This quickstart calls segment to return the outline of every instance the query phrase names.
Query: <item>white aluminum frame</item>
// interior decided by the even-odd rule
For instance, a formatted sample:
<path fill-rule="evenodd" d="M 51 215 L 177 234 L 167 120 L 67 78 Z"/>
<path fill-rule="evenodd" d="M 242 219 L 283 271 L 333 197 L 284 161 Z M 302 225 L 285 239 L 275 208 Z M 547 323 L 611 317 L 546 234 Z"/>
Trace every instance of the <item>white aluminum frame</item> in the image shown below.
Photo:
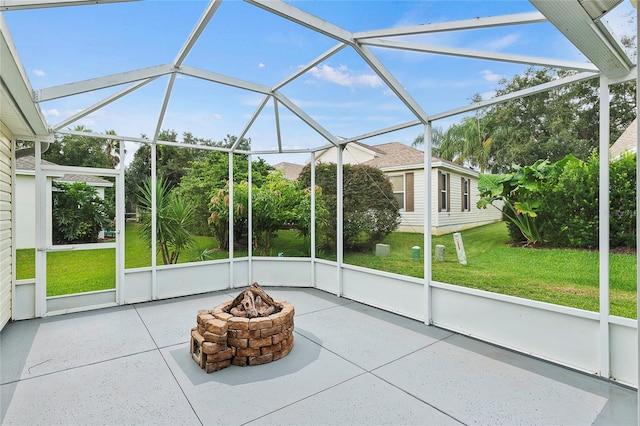
<path fill-rule="evenodd" d="M 348 276 L 365 273 L 391 280 L 413 282 L 390 274 L 361 270 L 343 263 L 342 218 L 343 194 L 342 149 L 348 143 L 419 125 L 424 125 L 425 145 L 425 229 L 431 229 L 431 128 L 433 121 L 469 112 L 518 97 L 524 97 L 582 80 L 600 77 L 600 235 L 600 312 L 592 315 L 561 307 L 550 308 L 533 301 L 515 301 L 507 296 L 489 295 L 473 290 L 433 282 L 431 272 L 431 235 L 425 231 L 424 246 L 425 278 L 418 283 L 423 285 L 423 322 L 432 324 L 437 304 L 434 289 L 451 292 L 468 297 L 478 297 L 538 309 L 545 309 L 590 321 L 598 320 L 598 369 L 603 377 L 610 377 L 613 362 L 610 352 L 612 325 L 630 327 L 631 320 L 611 318 L 609 310 L 608 151 L 608 84 L 638 78 L 638 70 L 616 43 L 597 16 L 591 16 L 579 1 L 550 2 L 543 0 L 530 0 L 543 13 L 537 12 L 353 33 L 314 16 L 282 1 L 245 0 L 250 4 L 336 40 L 337 44 L 274 86 L 270 87 L 183 64 L 194 45 L 221 4 L 221 0 L 211 0 L 172 63 L 159 65 L 37 90 L 32 94 L 36 103 L 125 84 L 133 83 L 52 127 L 52 132 L 139 142 L 151 144 L 151 176 L 156 177 L 156 150 L 158 145 L 186 146 L 180 143 L 158 140 L 177 73 L 212 82 L 263 94 L 263 101 L 249 120 L 236 144 L 229 149 L 197 146 L 201 149 L 228 152 L 230 189 L 230 244 L 228 266 L 231 288 L 235 285 L 234 273 L 244 262 L 233 257 L 233 153 L 310 153 L 312 160 L 312 193 L 315 197 L 315 153 L 332 146 L 338 147 L 338 253 L 336 263 L 315 258 L 315 220 L 312 221 L 311 273 L 310 284 L 327 290 L 326 276 L 335 276 L 337 287 L 332 289 L 338 296 L 360 294 Z M 450 110 L 428 114 L 370 50 L 370 46 L 516 63 L 529 63 L 577 70 L 583 72 L 545 84 Z M 285 96 L 279 90 L 346 47 L 353 49 L 414 115 L 416 119 L 357 136 L 338 138 Z M 581 63 L 517 55 L 508 55 L 464 49 L 454 49 L 415 43 L 392 41 L 384 38 L 511 25 L 542 23 L 549 20 L 594 62 Z M 62 128 L 128 94 L 163 75 L 169 75 L 169 80 L 152 140 L 133 137 L 76 132 Z M 36 140 L 37 236 L 35 297 L 34 316 L 46 315 L 46 289 L 42 280 L 46 275 L 46 241 L 43 216 L 45 170 L 40 163 L 42 151 L 41 141 L 46 137 L 42 135 Z M 317 148 L 285 150 L 282 145 L 278 109 L 279 102 L 329 142 Z M 238 149 L 239 143 L 249 130 L 269 99 L 273 99 L 276 118 L 277 149 L 245 152 Z M 118 303 L 128 303 L 126 277 L 150 273 L 150 299 L 158 299 L 157 272 L 170 271 L 178 266 L 158 267 L 156 256 L 156 181 L 152 178 L 152 267 L 124 272 L 123 245 L 117 258 L 118 278 L 123 284 L 123 291 L 118 296 Z M 113 0 L 22 1 L 16 0 L 10 5 L 0 4 L 0 10 L 23 9 L 121 1 Z M 590 20 L 590 25 L 580 27 L 579 35 L 566 31 L 581 20 Z M 253 255 L 249 239 L 248 276 L 253 279 Z M 123 181 L 122 177 L 118 181 L 118 200 L 123 210 Z M 198 266 L 217 268 L 226 261 L 199 262 Z M 638 357 L 638 376 L 632 386 L 637 386 L 640 381 L 640 357 Z M 635 323 L 640 353 L 640 328 Z M 124 215 L 117 220 L 124 231 Z M 456 329 L 456 325 L 436 323 L 441 326 Z M 269 259 L 265 264 L 290 260 Z M 312 216 L 315 216 L 315 199 L 312 198 Z M 636 168 L 636 177 L 640 182 L 640 167 Z M 637 194 L 637 205 L 640 212 L 640 194 Z M 640 318 L 640 292 L 637 298 Z M 361 300 L 375 305 L 382 302 Z M 577 366 L 588 371 L 591 366 Z M 0 16 L 0 25 L 7 26 Z M 125 155 L 121 144 L 121 159 Z M 119 238 L 119 244 L 124 244 L 124 238 Z M 186 270 L 190 265 L 179 265 Z M 497 341 L 508 347 L 508 342 Z M 414 313 L 404 313 L 415 318 Z M 640 214 L 637 219 L 640 230 Z"/>

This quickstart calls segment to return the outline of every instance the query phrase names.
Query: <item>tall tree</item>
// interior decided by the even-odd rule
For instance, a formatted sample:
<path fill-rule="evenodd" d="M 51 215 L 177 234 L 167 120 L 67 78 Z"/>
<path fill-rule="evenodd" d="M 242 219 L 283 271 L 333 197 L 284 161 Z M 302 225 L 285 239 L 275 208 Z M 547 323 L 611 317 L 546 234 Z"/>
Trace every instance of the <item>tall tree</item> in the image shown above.
<path fill-rule="evenodd" d="M 570 153 L 583 160 L 588 158 L 590 154 L 599 144 L 599 88 L 598 79 L 576 83 L 541 93 L 495 105 L 488 109 L 485 116 L 493 125 L 493 153 L 495 160 L 492 169 L 496 171 L 503 171 L 512 164 L 525 165 L 531 164 L 540 159 L 548 159 L 554 163 Z M 631 122 L 635 114 L 635 82 L 611 85 L 610 134 L 612 143 Z M 569 72 L 530 68 L 522 75 L 515 76 L 510 82 L 502 81 L 503 87 L 495 93 L 501 95 L 551 81 L 566 76 Z"/>
<path fill-rule="evenodd" d="M 119 161 L 119 157 L 115 149 L 117 141 L 94 137 L 81 135 L 66 135 L 57 138 L 47 151 L 42 154 L 42 158 L 60 165 L 103 168 L 113 168 Z M 93 131 L 80 125 L 72 129 L 77 132 L 91 133 Z M 106 132 L 115 136 L 115 131 L 111 130 Z"/>

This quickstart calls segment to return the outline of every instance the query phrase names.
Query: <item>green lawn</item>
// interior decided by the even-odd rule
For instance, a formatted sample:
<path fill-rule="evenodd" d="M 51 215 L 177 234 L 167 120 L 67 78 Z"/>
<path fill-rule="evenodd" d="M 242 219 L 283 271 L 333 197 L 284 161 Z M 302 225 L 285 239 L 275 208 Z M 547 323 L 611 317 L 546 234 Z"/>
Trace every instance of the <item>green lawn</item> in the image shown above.
<path fill-rule="evenodd" d="M 518 248 L 507 245 L 508 237 L 505 223 L 497 223 L 464 231 L 462 235 L 468 262 L 467 266 L 459 265 L 451 235 L 433 237 L 433 245 L 445 244 L 445 262 L 433 263 L 433 280 L 505 294 L 594 311 L 599 310 L 598 271 L 598 251 Z M 111 288 L 115 286 L 115 260 L 114 249 L 104 249 L 48 253 L 48 296 Z M 344 263 L 416 277 L 424 277 L 423 262 L 411 260 L 411 247 L 423 245 L 423 234 L 395 232 L 388 236 L 384 242 L 392 247 L 390 257 L 376 257 L 374 253 L 344 253 Z M 611 254 L 610 258 L 611 314 L 631 318 L 636 318 L 636 255 Z M 125 246 L 125 268 L 145 267 L 151 265 L 151 251 L 138 236 L 136 224 L 127 224 Z M 309 247 L 297 235 L 295 231 L 280 231 L 269 255 L 305 256 Z M 215 239 L 208 237 L 197 237 L 196 248 L 180 256 L 180 263 L 228 257 L 227 252 L 216 249 Z M 17 250 L 17 279 L 29 278 L 35 276 L 34 249 Z M 236 257 L 246 256 L 246 250 L 233 250 Z M 99 268 L 91 265 L 106 265 Z"/>
<path fill-rule="evenodd" d="M 445 245 L 445 263 L 433 262 L 432 280 L 551 303 L 594 311 L 599 311 L 598 251 L 510 247 L 507 243 L 508 237 L 505 223 L 496 223 L 461 232 L 468 263 L 467 267 L 459 264 L 452 236 L 448 235 L 434 237 L 432 243 Z M 422 234 L 393 233 L 383 242 L 391 245 L 391 254 L 388 258 L 377 257 L 372 253 L 352 253 L 344 255 L 345 263 L 417 277 L 424 277 L 423 262 L 409 260 L 411 256 L 410 248 L 415 245 L 422 246 Z M 636 255 L 610 254 L 610 308 L 611 314 L 631 318 L 636 318 Z"/>

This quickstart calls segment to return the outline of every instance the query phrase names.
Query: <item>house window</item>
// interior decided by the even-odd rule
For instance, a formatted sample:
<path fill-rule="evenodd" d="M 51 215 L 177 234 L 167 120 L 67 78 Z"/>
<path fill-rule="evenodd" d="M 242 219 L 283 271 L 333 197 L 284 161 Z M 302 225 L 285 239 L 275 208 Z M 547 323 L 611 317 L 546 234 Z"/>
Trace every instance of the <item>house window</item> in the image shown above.
<path fill-rule="evenodd" d="M 404 175 L 393 175 L 389 176 L 389 180 L 392 186 L 392 189 L 397 202 L 400 209 L 405 209 L 405 196 L 404 179 Z"/>
<path fill-rule="evenodd" d="M 392 186 L 392 188 L 400 209 L 406 212 L 414 212 L 414 172 L 410 172 L 403 175 L 393 175 L 389 176 L 389 180 Z"/>
<path fill-rule="evenodd" d="M 446 212 L 450 211 L 450 174 L 438 171 L 438 211 L 442 212 Z"/>
<path fill-rule="evenodd" d="M 466 212 L 470 211 L 470 179 L 462 177 L 461 180 L 461 211 Z"/>

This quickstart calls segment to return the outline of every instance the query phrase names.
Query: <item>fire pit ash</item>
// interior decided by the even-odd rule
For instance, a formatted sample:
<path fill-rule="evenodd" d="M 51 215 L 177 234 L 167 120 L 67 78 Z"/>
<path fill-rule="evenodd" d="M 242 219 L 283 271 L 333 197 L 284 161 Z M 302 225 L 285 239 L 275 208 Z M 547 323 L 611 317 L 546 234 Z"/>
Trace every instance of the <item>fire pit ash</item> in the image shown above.
<path fill-rule="evenodd" d="M 255 281 L 248 289 L 243 291 L 232 301 L 228 301 L 209 310 L 199 311 L 197 315 L 197 326 L 192 329 L 190 351 L 195 362 L 208 373 L 233 365 L 241 366 L 265 364 L 279 359 L 287 355 L 293 348 L 294 306 L 285 301 L 272 299 Z"/>

